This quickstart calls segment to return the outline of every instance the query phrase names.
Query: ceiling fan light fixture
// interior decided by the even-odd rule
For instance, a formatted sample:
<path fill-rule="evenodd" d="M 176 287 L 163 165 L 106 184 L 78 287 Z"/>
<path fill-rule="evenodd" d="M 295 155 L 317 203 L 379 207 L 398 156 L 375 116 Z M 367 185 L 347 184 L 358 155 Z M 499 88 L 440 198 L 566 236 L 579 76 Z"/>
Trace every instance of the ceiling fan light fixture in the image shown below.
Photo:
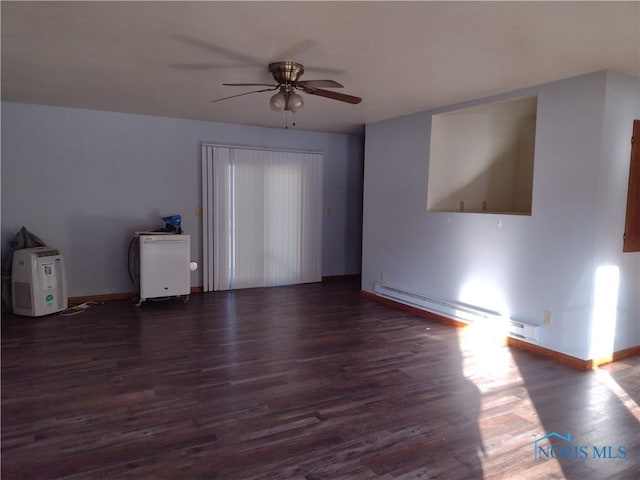
<path fill-rule="evenodd" d="M 271 110 L 276 111 L 284 111 L 287 104 L 287 98 L 282 92 L 278 92 L 271 97 L 270 102 L 270 106 Z"/>
<path fill-rule="evenodd" d="M 304 106 L 304 101 L 303 97 L 295 92 L 290 92 L 287 103 L 287 108 L 285 108 L 294 112 L 300 109 Z"/>

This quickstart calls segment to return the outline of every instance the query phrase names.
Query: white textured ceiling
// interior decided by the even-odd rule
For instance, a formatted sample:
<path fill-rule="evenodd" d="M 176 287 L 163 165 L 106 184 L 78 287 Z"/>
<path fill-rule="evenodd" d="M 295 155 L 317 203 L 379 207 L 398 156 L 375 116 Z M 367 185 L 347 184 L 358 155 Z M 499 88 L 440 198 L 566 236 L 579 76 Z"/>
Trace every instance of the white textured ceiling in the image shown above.
<path fill-rule="evenodd" d="M 305 64 L 304 80 L 331 78 L 345 85 L 344 92 L 364 98 L 358 106 L 305 94 L 305 108 L 296 115 L 297 129 L 333 132 L 360 132 L 363 124 L 457 102 L 604 69 L 640 76 L 640 2 L 118 2 L 1 2 L 2 100 L 56 105 L 277 127 L 284 126 L 284 114 L 269 110 L 270 91 L 214 103 L 210 100 L 247 91 L 251 87 L 222 87 L 223 82 L 273 82 L 266 68 L 270 61 L 292 60 Z"/>

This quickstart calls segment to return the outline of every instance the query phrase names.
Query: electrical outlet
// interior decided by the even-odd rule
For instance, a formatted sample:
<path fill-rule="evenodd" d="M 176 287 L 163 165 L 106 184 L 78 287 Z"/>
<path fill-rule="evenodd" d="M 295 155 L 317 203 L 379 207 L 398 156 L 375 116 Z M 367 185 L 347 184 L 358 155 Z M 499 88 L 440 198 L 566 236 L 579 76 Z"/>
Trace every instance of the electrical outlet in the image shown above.
<path fill-rule="evenodd" d="M 553 321 L 553 315 L 551 311 L 545 311 L 544 314 L 544 324 L 547 325 L 552 325 Z"/>
<path fill-rule="evenodd" d="M 201 207 L 196 207 L 195 210 L 195 216 L 198 217 L 202 217 L 203 215 L 203 208 Z"/>

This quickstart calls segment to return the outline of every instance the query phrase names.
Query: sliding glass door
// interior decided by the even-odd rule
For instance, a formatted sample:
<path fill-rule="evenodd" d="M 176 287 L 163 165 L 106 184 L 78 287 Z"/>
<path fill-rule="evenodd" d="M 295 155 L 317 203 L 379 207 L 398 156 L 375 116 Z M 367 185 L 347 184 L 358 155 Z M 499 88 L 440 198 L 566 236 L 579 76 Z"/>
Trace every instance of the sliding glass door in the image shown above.
<path fill-rule="evenodd" d="M 205 291 L 282 285 L 321 281 L 322 200 L 322 154 L 212 146 L 203 146 L 204 250 Z"/>

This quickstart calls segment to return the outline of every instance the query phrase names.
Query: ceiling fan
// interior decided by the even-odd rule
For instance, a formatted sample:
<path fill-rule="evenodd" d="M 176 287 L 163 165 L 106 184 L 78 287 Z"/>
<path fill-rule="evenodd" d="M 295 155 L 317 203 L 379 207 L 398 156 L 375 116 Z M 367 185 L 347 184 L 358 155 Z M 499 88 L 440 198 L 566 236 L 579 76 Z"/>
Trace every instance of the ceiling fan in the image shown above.
<path fill-rule="evenodd" d="M 341 84 L 333 80 L 300 80 L 305 68 L 302 64 L 290 61 L 269 63 L 269 71 L 277 84 L 276 85 L 260 83 L 223 83 L 224 86 L 261 86 L 270 87 L 221 98 L 212 101 L 212 103 L 255 93 L 280 90 L 270 98 L 270 108 L 275 111 L 298 111 L 304 104 L 303 97 L 295 92 L 298 90 L 311 95 L 315 95 L 352 104 L 359 104 L 363 100 L 358 97 L 328 90 L 325 88 L 344 88 Z"/>

